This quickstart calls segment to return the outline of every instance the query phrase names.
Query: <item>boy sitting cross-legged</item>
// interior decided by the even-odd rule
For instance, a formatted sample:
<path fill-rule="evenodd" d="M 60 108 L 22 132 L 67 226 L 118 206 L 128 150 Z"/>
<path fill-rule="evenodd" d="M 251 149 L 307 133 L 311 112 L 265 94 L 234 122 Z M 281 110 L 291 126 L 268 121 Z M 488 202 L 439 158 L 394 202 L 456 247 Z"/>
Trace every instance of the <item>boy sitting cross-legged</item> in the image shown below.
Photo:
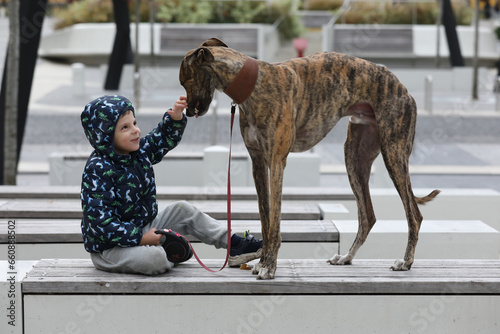
<path fill-rule="evenodd" d="M 183 112 L 187 105 L 185 96 L 181 96 L 165 114 L 156 128 L 142 138 L 136 121 L 134 107 L 127 98 L 117 95 L 99 97 L 87 104 L 81 115 L 82 126 L 89 141 L 94 149 L 87 162 L 82 177 L 81 197 L 83 216 L 81 225 L 85 249 L 90 253 L 91 259 L 96 268 L 107 271 L 125 273 L 137 273 L 149 275 L 161 274 L 172 268 L 173 263 L 169 261 L 163 245 L 167 237 L 154 232 L 170 230 L 186 235 L 194 236 L 203 242 L 219 248 L 227 248 L 227 227 L 197 209 L 186 201 L 177 202 L 158 212 L 155 178 L 152 165 L 161 161 L 165 155 L 179 143 L 187 123 L 187 119 Z M 232 234 L 229 266 L 237 266 L 260 257 L 262 242 L 247 234 L 243 237 Z"/>

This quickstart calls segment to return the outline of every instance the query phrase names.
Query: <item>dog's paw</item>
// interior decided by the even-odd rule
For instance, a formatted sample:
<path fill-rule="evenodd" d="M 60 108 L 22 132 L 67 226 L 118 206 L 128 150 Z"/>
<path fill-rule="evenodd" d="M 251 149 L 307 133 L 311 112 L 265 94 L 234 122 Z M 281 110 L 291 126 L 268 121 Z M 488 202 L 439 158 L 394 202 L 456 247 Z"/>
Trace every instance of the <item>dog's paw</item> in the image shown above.
<path fill-rule="evenodd" d="M 267 268 L 261 267 L 263 268 L 260 268 L 257 278 L 259 280 L 267 280 L 274 279 L 274 272 L 272 272 Z"/>
<path fill-rule="evenodd" d="M 347 255 L 342 256 L 338 254 L 335 254 L 331 259 L 327 260 L 327 263 L 329 263 L 333 265 L 347 265 L 351 264 L 352 259 Z"/>
<path fill-rule="evenodd" d="M 400 259 L 398 261 L 397 259 L 391 267 L 392 270 L 397 271 L 407 271 L 409 270 L 411 266 L 406 265 L 405 261 Z"/>
<path fill-rule="evenodd" d="M 258 275 L 260 271 L 261 267 L 262 269 L 262 265 L 260 262 L 258 263 L 253 266 L 252 273 L 254 275 Z"/>

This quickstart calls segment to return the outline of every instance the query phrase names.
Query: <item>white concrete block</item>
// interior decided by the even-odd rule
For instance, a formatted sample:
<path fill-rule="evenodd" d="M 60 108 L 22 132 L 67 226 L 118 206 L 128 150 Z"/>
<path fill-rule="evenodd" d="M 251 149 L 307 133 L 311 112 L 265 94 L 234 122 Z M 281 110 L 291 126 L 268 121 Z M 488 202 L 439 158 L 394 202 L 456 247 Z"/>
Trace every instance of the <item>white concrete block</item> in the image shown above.
<path fill-rule="evenodd" d="M 437 44 L 437 30 L 435 25 L 413 25 L 413 49 L 416 56 L 423 57 L 435 57 Z M 498 54 L 496 48 L 496 39 L 494 33 L 490 27 L 479 27 L 479 56 L 483 58 L 498 58 Z M 457 33 L 463 56 L 469 58 L 473 56 L 474 52 L 474 38 L 475 30 L 473 26 L 457 26 Z M 440 43 L 439 52 L 440 56 L 444 58 L 449 56 L 449 51 L 444 26 L 440 26 Z"/>
<path fill-rule="evenodd" d="M 131 333 L 135 332 L 158 333 L 217 333 L 374 333 L 394 334 L 409 333 L 452 333 L 456 334 L 485 333 L 498 333 L 499 324 L 496 320 L 500 311 L 500 297 L 493 295 L 484 296 L 476 295 L 262 295 L 208 295 L 29 295 L 25 297 L 26 325 L 27 333 Z"/>
<path fill-rule="evenodd" d="M 163 186 L 200 186 L 203 182 L 203 155 L 186 155 L 183 157 L 179 155 L 172 155 L 169 153 L 161 162 L 153 166 L 155 174 L 156 184 Z"/>
<path fill-rule="evenodd" d="M 415 257 L 417 259 L 498 259 L 500 252 L 500 233 L 483 222 L 476 220 L 424 220 L 421 226 Z M 406 220 L 378 220 L 372 229 L 367 239 L 356 255 L 355 259 L 397 259 L 402 258 L 406 249 L 408 237 L 408 229 Z M 340 254 L 346 254 L 354 241 L 358 228 L 358 222 L 354 220 L 347 221 L 333 221 L 339 232 L 339 246 Z"/>
<path fill-rule="evenodd" d="M 16 245 L 17 253 L 17 260 L 22 261 L 32 261 L 49 258 L 72 259 L 89 258 L 89 253 L 85 251 L 84 247 L 83 243 L 56 243 L 18 244 Z M 8 245 L 4 244 L 0 244 L 0 261 L 4 261 L 7 260 L 7 252 Z"/>
<path fill-rule="evenodd" d="M 419 206 L 421 212 L 425 220 L 479 220 L 500 231 L 500 193 L 491 189 L 461 189 L 450 188 L 446 189 L 441 189 L 441 193 L 432 201 Z M 396 190 L 393 186 L 392 188 L 378 188 L 370 189 L 371 196 L 375 213 L 378 220 L 397 220 L 406 219 L 403 204 Z M 357 206 L 355 201 L 337 201 L 346 207 L 349 212 L 344 219 L 350 219 L 357 220 Z M 424 196 L 430 193 L 433 189 L 418 188 L 413 190 L 416 196 Z"/>
<path fill-rule="evenodd" d="M 23 301 L 21 287 L 21 281 L 31 269 L 36 262 L 37 261 L 20 261 L 16 259 L 13 264 L 6 261 L 0 261 L 0 308 L 1 310 L 0 333 L 11 334 L 20 334 L 24 333 L 23 328 Z"/>
<path fill-rule="evenodd" d="M 203 184 L 208 185 L 213 185 L 222 187 L 227 185 L 228 170 L 229 158 L 229 149 L 225 147 L 221 146 L 212 146 L 208 147 L 204 150 L 203 165 L 200 172 L 203 174 Z M 233 174 L 231 179 L 236 182 Z"/>
<path fill-rule="evenodd" d="M 85 94 L 85 65 L 81 63 L 75 63 L 71 65 L 72 71 L 72 81 L 73 95 L 78 97 L 86 95 Z"/>
<path fill-rule="evenodd" d="M 221 146 L 212 146 L 206 148 L 203 153 L 170 153 L 158 164 L 154 165 L 156 181 L 158 186 L 192 186 L 227 187 L 227 171 L 229 160 L 229 148 Z M 82 173 L 90 153 L 70 154 L 55 151 L 49 158 L 49 179 L 50 185 L 80 185 Z M 320 157 L 316 154 L 306 153 L 290 154 L 284 176 L 284 186 L 299 186 L 310 187 L 319 186 L 320 180 Z M 251 161 L 248 155 L 233 155 L 231 161 L 231 185 L 236 186 L 254 186 Z M 189 177 L 178 177 L 178 175 L 184 175 Z"/>
<path fill-rule="evenodd" d="M 318 206 L 320 210 L 321 216 L 321 218 L 326 220 L 328 219 L 337 220 L 348 219 L 352 219 L 353 215 L 349 215 L 349 211 L 343 204 L 339 203 L 318 203 Z"/>
<path fill-rule="evenodd" d="M 288 157 L 284 175 L 284 186 L 305 186 L 314 187 L 320 185 L 320 166 L 321 160 L 318 154 L 307 152 L 301 153 L 290 153 Z"/>
<path fill-rule="evenodd" d="M 82 155 L 77 157 L 73 157 L 67 154 L 60 152 L 53 152 L 49 157 L 49 185 L 80 185 L 83 171 L 87 160 L 89 155 Z"/>
<path fill-rule="evenodd" d="M 199 184 L 200 186 L 215 187 L 226 187 L 227 185 L 229 161 L 229 148 L 222 146 L 211 146 L 204 149 L 203 164 L 201 172 L 203 176 L 203 182 Z M 235 155 L 233 154 L 231 158 L 231 169 L 230 173 L 231 183 L 232 186 L 253 186 L 253 180 L 250 160 L 248 156 Z"/>

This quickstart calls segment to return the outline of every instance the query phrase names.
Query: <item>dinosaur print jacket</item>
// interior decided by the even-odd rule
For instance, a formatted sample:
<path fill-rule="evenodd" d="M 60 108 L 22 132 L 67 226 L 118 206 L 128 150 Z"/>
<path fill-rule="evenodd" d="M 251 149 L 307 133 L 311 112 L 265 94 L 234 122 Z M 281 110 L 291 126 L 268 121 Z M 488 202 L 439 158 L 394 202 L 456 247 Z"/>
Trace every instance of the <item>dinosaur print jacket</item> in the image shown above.
<path fill-rule="evenodd" d="M 124 97 L 115 95 L 101 97 L 87 104 L 81 115 L 81 120 L 84 131 L 94 150 L 89 157 L 82 176 L 81 195 L 81 202 L 83 213 L 81 226 L 86 252 L 98 253 L 116 246 L 127 247 L 139 245 L 142 238 L 142 228 L 153 220 L 157 216 L 156 186 L 152 165 L 161 161 L 165 154 L 179 143 L 187 123 L 186 115 L 181 121 L 174 121 L 166 112 L 159 125 L 144 137 L 140 139 L 140 149 L 127 155 L 118 154 L 114 148 L 114 137 L 115 127 L 120 117 L 125 111 L 130 110 L 135 113 L 132 103 Z"/>

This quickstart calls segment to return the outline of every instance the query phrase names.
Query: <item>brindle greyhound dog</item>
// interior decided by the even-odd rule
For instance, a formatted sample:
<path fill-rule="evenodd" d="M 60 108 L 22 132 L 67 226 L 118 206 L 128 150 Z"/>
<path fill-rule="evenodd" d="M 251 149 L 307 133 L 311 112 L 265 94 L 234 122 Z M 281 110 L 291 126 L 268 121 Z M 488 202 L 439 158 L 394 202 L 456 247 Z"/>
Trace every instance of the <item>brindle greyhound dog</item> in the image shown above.
<path fill-rule="evenodd" d="M 369 192 L 369 181 L 371 165 L 381 151 L 387 169 L 404 205 L 409 229 L 408 241 L 404 259 L 395 261 L 392 270 L 409 270 L 412 265 L 420 227 L 423 218 L 417 204 L 423 204 L 433 199 L 440 191 L 435 190 L 425 197 L 419 198 L 413 194 L 408 167 L 414 139 L 417 113 L 416 103 L 403 84 L 385 67 L 357 58 L 333 52 L 318 53 L 311 56 L 272 64 L 252 58 L 228 47 L 220 40 L 213 38 L 203 43 L 199 48 L 189 51 L 183 60 L 180 69 L 180 83 L 186 89 L 188 106 L 186 116 L 201 116 L 206 113 L 212 100 L 215 89 L 223 91 L 240 105 L 239 119 L 242 136 L 252 160 L 253 176 L 258 197 L 263 239 L 263 249 L 260 261 L 252 271 L 260 279 L 272 279 L 275 275 L 278 251 L 281 243 L 280 223 L 283 175 L 289 153 L 307 151 L 324 138 L 341 117 L 350 116 L 347 138 L 345 144 L 345 161 L 350 183 L 357 203 L 359 225 L 356 239 L 346 255 L 335 255 L 326 262 L 338 265 L 350 264 L 358 249 L 364 242 L 376 220 Z"/>

